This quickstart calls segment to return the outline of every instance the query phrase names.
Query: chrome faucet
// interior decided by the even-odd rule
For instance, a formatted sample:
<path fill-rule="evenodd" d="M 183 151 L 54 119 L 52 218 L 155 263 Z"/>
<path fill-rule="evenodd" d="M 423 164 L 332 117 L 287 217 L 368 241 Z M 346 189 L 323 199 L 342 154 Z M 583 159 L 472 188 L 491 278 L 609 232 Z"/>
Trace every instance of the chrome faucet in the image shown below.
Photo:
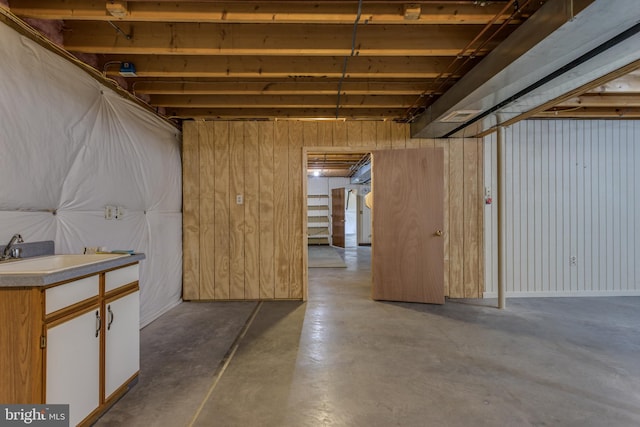
<path fill-rule="evenodd" d="M 19 248 L 12 248 L 17 243 L 22 243 L 24 242 L 20 234 L 15 234 L 11 239 L 4 249 L 0 258 L 1 260 L 5 260 L 11 258 L 19 258 L 19 251 L 16 250 Z"/>

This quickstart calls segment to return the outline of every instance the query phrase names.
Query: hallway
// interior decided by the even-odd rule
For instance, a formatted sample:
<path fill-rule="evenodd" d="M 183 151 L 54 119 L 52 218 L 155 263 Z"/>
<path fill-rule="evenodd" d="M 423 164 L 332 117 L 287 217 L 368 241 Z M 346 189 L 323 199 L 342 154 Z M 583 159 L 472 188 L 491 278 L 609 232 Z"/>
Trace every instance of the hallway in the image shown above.
<path fill-rule="evenodd" d="M 144 329 L 140 382 L 95 425 L 220 426 L 567 426 L 640 426 L 640 330 L 640 298 L 574 298 L 509 300 L 508 310 L 500 311 L 481 301 L 448 301 L 444 306 L 375 302 L 369 298 L 370 248 L 345 249 L 346 269 L 310 269 L 309 302 L 221 303 L 185 303 L 173 310 L 184 311 L 175 328 L 167 334 L 153 330 L 155 323 Z M 147 346 L 161 338 L 168 354 L 144 351 Z M 245 335 L 232 342 L 256 306 Z M 222 342 L 232 348 L 223 365 Z M 217 340 L 219 349 L 204 352 Z M 211 312 L 228 311 L 222 317 Z M 173 311 L 157 321 L 173 315 Z"/>

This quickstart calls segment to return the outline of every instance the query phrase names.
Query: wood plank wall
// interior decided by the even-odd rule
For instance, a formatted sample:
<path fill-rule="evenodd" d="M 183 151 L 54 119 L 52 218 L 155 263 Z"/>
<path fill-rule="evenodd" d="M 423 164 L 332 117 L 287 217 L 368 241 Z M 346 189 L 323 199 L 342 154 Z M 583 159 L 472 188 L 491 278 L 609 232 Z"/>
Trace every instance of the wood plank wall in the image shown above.
<path fill-rule="evenodd" d="M 245 121 L 241 122 L 211 121 L 190 121 L 183 124 L 183 249 L 184 257 L 183 280 L 183 300 L 239 300 L 302 299 L 304 294 L 303 233 L 303 147 L 352 147 L 372 150 L 429 147 L 443 147 L 445 155 L 445 220 L 448 226 L 445 232 L 445 295 L 454 298 L 479 298 L 484 290 L 483 239 L 483 141 L 476 139 L 429 140 L 409 138 L 409 125 L 386 122 Z M 236 197 L 243 194 L 244 204 L 236 204 Z"/>

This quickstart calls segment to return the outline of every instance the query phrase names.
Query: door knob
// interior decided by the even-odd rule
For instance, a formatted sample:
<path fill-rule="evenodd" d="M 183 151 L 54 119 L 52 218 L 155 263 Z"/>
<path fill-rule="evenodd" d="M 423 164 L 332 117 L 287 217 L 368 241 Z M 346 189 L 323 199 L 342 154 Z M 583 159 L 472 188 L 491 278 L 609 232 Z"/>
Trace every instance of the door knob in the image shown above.
<path fill-rule="evenodd" d="M 436 236 L 442 236 L 443 234 L 442 230 L 436 230 L 435 233 Z"/>

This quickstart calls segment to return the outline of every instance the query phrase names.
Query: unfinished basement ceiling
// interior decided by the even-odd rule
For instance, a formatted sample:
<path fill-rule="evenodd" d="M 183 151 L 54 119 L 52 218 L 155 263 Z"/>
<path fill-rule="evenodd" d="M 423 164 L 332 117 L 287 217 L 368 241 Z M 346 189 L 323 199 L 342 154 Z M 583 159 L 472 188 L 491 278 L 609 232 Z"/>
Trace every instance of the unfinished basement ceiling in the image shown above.
<path fill-rule="evenodd" d="M 369 152 L 309 152 L 307 155 L 307 175 L 317 177 L 344 177 L 348 178 L 353 177 L 358 170 L 362 167 L 369 164 L 371 160 L 371 156 Z"/>
<path fill-rule="evenodd" d="M 638 74 L 625 75 L 640 66 L 640 62 L 629 65 L 636 52 L 631 52 L 629 62 L 600 55 L 600 64 L 585 65 L 554 81 L 545 94 L 535 90 L 529 97 L 515 100 L 519 89 L 560 69 L 583 48 L 624 31 L 639 20 L 638 13 L 632 13 L 638 0 L 430 0 L 417 2 L 368 0 L 264 1 L 163 1 L 0 0 L 0 9 L 7 3 L 11 14 L 37 28 L 56 43 L 151 106 L 153 110 L 176 121 L 187 119 L 228 120 L 321 119 L 356 120 L 389 120 L 411 123 L 412 137 L 478 136 L 527 117 L 562 118 L 639 118 Z M 612 79 L 625 79 L 627 90 L 604 94 L 600 89 Z M 511 99 L 502 110 L 488 111 L 498 102 Z M 637 36 L 626 39 L 626 46 L 634 46 Z M 124 63 L 133 65 L 123 77 Z M 618 52 L 625 52 L 625 43 L 618 46 Z"/>
<path fill-rule="evenodd" d="M 61 23 L 63 47 L 81 58 L 94 58 L 94 66 L 108 77 L 119 78 L 122 62 L 134 64 L 136 77 L 123 77 L 126 89 L 147 101 L 160 112 L 178 119 L 256 119 L 317 118 L 409 121 L 435 100 L 532 15 L 545 2 L 538 0 L 509 0 L 367 1 L 318 0 L 314 1 L 194 1 L 101 1 L 61 0 L 9 0 L 10 12 L 35 25 L 47 21 Z"/>

